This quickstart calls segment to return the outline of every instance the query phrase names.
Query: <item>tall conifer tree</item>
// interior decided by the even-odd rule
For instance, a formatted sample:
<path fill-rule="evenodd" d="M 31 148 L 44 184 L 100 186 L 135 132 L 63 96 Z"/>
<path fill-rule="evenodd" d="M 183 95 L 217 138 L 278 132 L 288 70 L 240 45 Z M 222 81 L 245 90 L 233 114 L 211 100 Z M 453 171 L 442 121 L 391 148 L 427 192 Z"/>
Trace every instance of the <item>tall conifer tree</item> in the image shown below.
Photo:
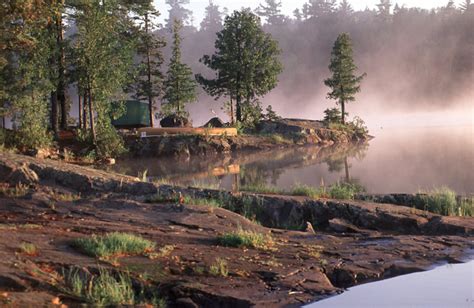
<path fill-rule="evenodd" d="M 353 52 L 350 38 L 347 33 L 341 33 L 338 37 L 332 50 L 329 69 L 333 74 L 332 76 L 324 81 L 325 85 L 331 88 L 332 91 L 328 93 L 328 98 L 335 99 L 337 100 L 341 107 L 341 120 L 342 124 L 345 124 L 345 104 L 351 101 L 355 101 L 355 94 L 360 92 L 360 84 L 362 80 L 366 75 L 365 73 L 359 76 L 354 75 L 357 69 L 353 59 Z"/>
<path fill-rule="evenodd" d="M 173 27 L 173 45 L 172 56 L 170 60 L 169 67 L 167 74 L 167 78 L 165 82 L 165 92 L 162 112 L 164 115 L 175 114 L 187 117 L 187 113 L 185 109 L 185 105 L 196 100 L 196 81 L 194 80 L 191 68 L 182 62 L 181 55 L 181 43 L 182 39 L 180 35 L 180 31 L 182 28 L 182 22 L 175 19 Z"/>

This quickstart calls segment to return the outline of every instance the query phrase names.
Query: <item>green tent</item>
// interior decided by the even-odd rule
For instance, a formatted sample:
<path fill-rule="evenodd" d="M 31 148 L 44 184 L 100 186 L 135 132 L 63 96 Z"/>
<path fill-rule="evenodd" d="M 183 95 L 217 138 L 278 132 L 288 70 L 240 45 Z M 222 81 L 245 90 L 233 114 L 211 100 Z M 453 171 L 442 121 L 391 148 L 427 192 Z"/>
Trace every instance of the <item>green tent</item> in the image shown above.
<path fill-rule="evenodd" d="M 148 103 L 137 101 L 128 100 L 124 102 L 125 107 L 125 111 L 124 115 L 117 119 L 112 121 L 112 124 L 117 128 L 124 128 L 128 129 L 133 128 L 149 127 L 150 125 L 149 112 L 149 108 Z"/>

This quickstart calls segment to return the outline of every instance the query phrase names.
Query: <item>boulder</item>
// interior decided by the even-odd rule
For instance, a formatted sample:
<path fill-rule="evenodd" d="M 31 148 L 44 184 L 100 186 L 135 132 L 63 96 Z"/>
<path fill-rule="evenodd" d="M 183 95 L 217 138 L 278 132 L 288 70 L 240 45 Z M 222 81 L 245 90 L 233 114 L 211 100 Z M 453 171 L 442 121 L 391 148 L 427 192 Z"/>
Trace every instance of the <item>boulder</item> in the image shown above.
<path fill-rule="evenodd" d="M 185 117 L 177 115 L 171 115 L 162 119 L 160 122 L 161 127 L 166 128 L 173 128 L 188 127 L 192 127 L 192 123 Z"/>
<path fill-rule="evenodd" d="M 225 124 L 219 117 L 215 117 L 211 119 L 207 122 L 207 123 L 203 125 L 203 127 L 210 128 L 222 128 L 226 125 Z"/>
<path fill-rule="evenodd" d="M 25 164 L 21 164 L 10 161 L 2 161 L 0 164 L 0 179 L 12 185 L 24 184 L 29 185 L 34 184 L 39 182 L 38 175 Z"/>

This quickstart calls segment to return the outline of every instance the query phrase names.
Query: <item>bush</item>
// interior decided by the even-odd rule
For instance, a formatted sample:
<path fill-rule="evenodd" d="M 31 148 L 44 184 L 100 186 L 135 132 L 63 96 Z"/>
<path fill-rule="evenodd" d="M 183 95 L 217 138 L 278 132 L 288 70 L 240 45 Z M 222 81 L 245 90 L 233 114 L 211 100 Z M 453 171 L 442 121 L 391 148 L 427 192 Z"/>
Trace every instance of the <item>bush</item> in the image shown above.
<path fill-rule="evenodd" d="M 340 124 L 342 120 L 341 114 L 342 115 L 341 110 L 340 112 L 339 108 L 329 108 L 331 109 L 326 109 L 324 112 L 325 115 L 323 121 L 328 127 L 330 123 Z M 346 116 L 348 116 L 348 113 L 346 113 Z"/>
<path fill-rule="evenodd" d="M 34 99 L 25 99 L 25 101 L 18 101 L 17 109 L 21 111 L 15 115 L 15 122 L 19 124 L 18 129 L 14 134 L 13 139 L 13 144 L 18 148 L 24 150 L 35 150 L 50 147 L 52 144 L 52 135 L 48 132 L 47 117 L 47 105 L 45 102 Z"/>
<path fill-rule="evenodd" d="M 101 258 L 107 258 L 119 255 L 125 255 L 123 254 L 134 255 L 143 254 L 151 251 L 155 249 L 155 243 L 132 234 L 115 232 L 113 233 L 109 233 L 103 236 L 98 236 L 94 235 L 90 238 L 86 238 L 78 239 L 74 242 L 74 246 L 89 256 Z"/>
<path fill-rule="evenodd" d="M 262 117 L 266 120 L 272 121 L 276 121 L 281 119 L 281 117 L 277 115 L 275 111 L 273 110 L 271 105 L 268 105 L 266 109 L 266 114 Z"/>
<path fill-rule="evenodd" d="M 110 120 L 105 120 L 103 121 L 99 121 L 99 124 L 97 128 L 97 138 L 96 151 L 99 158 L 111 158 L 119 156 L 126 152 L 123 139 L 117 132 L 115 128 L 110 124 Z"/>

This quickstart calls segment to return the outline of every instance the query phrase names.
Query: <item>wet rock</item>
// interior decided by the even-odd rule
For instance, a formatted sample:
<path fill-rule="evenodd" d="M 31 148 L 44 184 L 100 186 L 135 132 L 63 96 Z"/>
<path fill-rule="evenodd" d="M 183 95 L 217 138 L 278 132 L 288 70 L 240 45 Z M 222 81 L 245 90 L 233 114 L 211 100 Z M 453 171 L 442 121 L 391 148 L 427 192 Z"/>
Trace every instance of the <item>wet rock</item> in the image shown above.
<path fill-rule="evenodd" d="M 210 128 L 221 128 L 225 126 L 225 124 L 220 118 L 216 117 L 215 117 L 211 119 L 207 122 L 207 123 L 203 125 L 203 127 Z"/>
<path fill-rule="evenodd" d="M 192 122 L 191 124 L 190 120 L 185 117 L 176 115 L 171 115 L 162 119 L 160 122 L 161 127 L 166 128 L 173 128 L 188 127 L 192 127 Z"/>

